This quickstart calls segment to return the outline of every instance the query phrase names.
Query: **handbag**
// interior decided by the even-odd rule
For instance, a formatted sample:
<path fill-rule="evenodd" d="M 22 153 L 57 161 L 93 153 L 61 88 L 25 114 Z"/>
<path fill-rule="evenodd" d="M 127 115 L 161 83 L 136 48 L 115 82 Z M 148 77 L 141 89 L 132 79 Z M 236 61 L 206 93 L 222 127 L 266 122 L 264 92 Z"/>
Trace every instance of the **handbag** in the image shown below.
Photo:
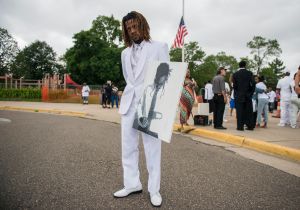
<path fill-rule="evenodd" d="M 209 125 L 208 116 L 204 115 L 195 115 L 194 118 L 194 125 L 200 125 L 205 126 Z"/>

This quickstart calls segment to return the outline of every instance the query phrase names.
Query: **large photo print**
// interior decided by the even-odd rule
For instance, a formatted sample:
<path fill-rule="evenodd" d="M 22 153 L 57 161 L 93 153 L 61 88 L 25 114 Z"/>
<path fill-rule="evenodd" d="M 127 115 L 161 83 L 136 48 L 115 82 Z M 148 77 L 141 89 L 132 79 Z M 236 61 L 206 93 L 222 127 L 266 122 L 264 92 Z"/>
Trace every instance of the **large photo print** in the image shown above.
<path fill-rule="evenodd" d="M 143 94 L 139 101 L 133 125 L 133 128 L 140 130 L 140 131 L 169 143 L 171 140 L 173 125 L 175 120 L 180 97 L 187 68 L 187 63 L 171 62 L 150 62 L 146 64 L 146 73 L 143 88 Z"/>

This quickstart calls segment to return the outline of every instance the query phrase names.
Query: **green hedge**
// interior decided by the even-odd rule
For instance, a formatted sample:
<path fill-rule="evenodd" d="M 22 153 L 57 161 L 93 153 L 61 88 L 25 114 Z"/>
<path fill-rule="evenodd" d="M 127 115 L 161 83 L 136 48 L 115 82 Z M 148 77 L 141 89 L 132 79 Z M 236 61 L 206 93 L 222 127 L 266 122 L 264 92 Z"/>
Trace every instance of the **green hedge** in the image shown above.
<path fill-rule="evenodd" d="M 41 98 L 41 89 L 33 88 L 28 88 L 24 89 L 0 89 L 0 99 L 5 100 L 7 99 L 12 100 L 40 100 Z"/>

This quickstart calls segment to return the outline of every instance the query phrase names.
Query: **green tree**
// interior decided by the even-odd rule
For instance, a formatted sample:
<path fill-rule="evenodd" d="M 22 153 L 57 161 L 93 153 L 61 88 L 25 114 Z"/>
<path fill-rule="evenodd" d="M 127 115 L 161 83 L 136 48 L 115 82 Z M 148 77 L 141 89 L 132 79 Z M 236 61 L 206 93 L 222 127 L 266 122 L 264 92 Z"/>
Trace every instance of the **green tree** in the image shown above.
<path fill-rule="evenodd" d="M 278 81 L 284 75 L 283 71 L 285 68 L 284 64 L 283 66 L 283 61 L 279 60 L 281 59 L 276 58 L 270 63 L 268 63 L 268 66 L 262 69 L 261 74 L 262 75 L 264 76 L 266 80 L 266 84 L 274 89 L 275 89 Z"/>
<path fill-rule="evenodd" d="M 64 56 L 67 70 L 70 73 L 73 80 L 81 84 L 86 81 L 89 84 L 104 84 L 107 80 L 111 80 L 121 88 L 125 86 L 125 82 L 122 75 L 121 64 L 121 52 L 123 48 L 119 48 L 116 43 L 121 39 L 120 22 L 112 17 L 98 16 L 93 22 L 91 29 L 77 33 L 73 36 L 74 42 L 74 46 L 67 50 Z"/>
<path fill-rule="evenodd" d="M 251 50 L 251 54 L 253 54 L 254 55 L 253 60 L 255 61 L 257 72 L 255 73 L 259 74 L 266 61 L 270 59 L 272 57 L 278 57 L 282 52 L 282 51 L 278 42 L 276 39 L 267 39 L 263 37 L 259 36 L 255 36 L 252 40 L 247 43 L 247 48 L 248 46 Z"/>
<path fill-rule="evenodd" d="M 279 78 L 283 77 L 284 73 L 283 71 L 285 68 L 283 61 L 277 58 L 275 58 L 272 62 L 268 64 L 269 66 L 274 72 L 277 77 L 278 78 Z"/>
<path fill-rule="evenodd" d="M 4 75 L 5 73 L 9 73 L 10 69 L 10 66 L 13 62 L 15 58 L 19 51 L 19 49 L 17 45 L 17 43 L 14 38 L 10 35 L 6 29 L 2 28 L 0 28 L 0 75 Z"/>
<path fill-rule="evenodd" d="M 195 70 L 195 73 L 194 78 L 197 82 L 198 86 L 203 88 L 205 83 L 210 80 L 212 80 L 216 73 L 218 66 L 217 62 L 216 61 L 216 56 L 214 55 L 210 55 L 206 57 L 205 58 L 202 64 L 197 66 Z"/>
<path fill-rule="evenodd" d="M 200 48 L 197 42 L 190 42 L 184 44 L 185 56 L 185 62 L 192 63 L 202 61 L 205 56 L 205 52 Z M 171 48 L 170 53 L 170 59 L 171 61 L 180 62 L 182 61 L 182 49 L 180 48 Z"/>
<path fill-rule="evenodd" d="M 199 46 L 197 42 L 189 42 L 184 45 L 185 47 L 185 62 L 189 63 L 189 65 L 188 67 L 190 71 L 191 75 L 191 77 L 195 79 L 197 83 L 198 81 L 199 83 L 199 76 L 197 70 L 197 69 L 199 65 L 203 60 L 203 59 L 205 56 L 205 52 Z M 182 49 L 178 48 L 171 48 L 170 53 L 170 60 L 176 62 L 181 62 L 182 60 Z"/>
<path fill-rule="evenodd" d="M 224 52 L 219 52 L 215 57 L 215 61 L 218 66 L 223 66 L 227 68 L 230 72 L 235 72 L 238 68 L 238 63 L 235 57 L 230 55 L 226 55 L 226 53 Z"/>
<path fill-rule="evenodd" d="M 58 60 L 57 64 L 58 64 L 57 68 L 58 72 L 57 73 L 62 76 L 66 73 L 68 73 L 66 65 L 66 60 L 64 56 L 63 55 L 59 57 Z"/>
<path fill-rule="evenodd" d="M 185 50 L 185 61 L 189 63 L 189 68 L 191 72 L 191 76 L 193 76 L 195 73 L 195 69 L 198 64 L 203 61 L 203 59 L 205 56 L 206 55 L 204 51 L 199 47 L 197 42 L 190 42 L 186 45 Z"/>
<path fill-rule="evenodd" d="M 260 75 L 263 76 L 264 76 L 266 85 L 268 86 L 266 87 L 273 87 L 271 88 L 275 89 L 278 81 L 278 78 L 274 72 L 274 70 L 273 69 L 269 67 L 266 67 L 262 69 Z"/>
<path fill-rule="evenodd" d="M 109 44 L 110 47 L 115 47 L 119 45 L 120 45 L 122 38 L 122 32 L 120 28 L 120 21 L 116 19 L 112 16 L 111 17 L 103 16 L 99 16 L 92 22 L 92 26 L 90 30 L 90 31 L 94 36 L 103 41 Z"/>
<path fill-rule="evenodd" d="M 175 62 L 181 62 L 182 60 L 182 49 L 180 48 L 171 48 L 169 53 L 170 57 L 170 61 Z"/>
<path fill-rule="evenodd" d="M 252 71 L 252 73 L 256 74 L 257 70 L 256 72 L 256 66 L 255 61 L 254 61 L 247 56 L 245 57 L 241 57 L 240 60 L 242 60 L 246 61 L 247 65 L 246 68 L 251 71 Z"/>
<path fill-rule="evenodd" d="M 234 72 L 238 67 L 237 59 L 233 56 L 228 55 L 227 56 L 225 52 L 220 52 L 216 54 L 218 55 L 210 55 L 205 58 L 203 63 L 196 68 L 195 73 L 195 79 L 200 87 L 203 87 L 205 82 L 209 81 L 207 80 L 212 80 L 213 78 L 216 74 L 218 67 L 223 66 L 227 68 L 228 72 L 226 76 L 226 80 L 229 81 L 230 74 Z"/>
<path fill-rule="evenodd" d="M 42 41 L 36 41 L 31 44 L 18 53 L 14 62 L 11 70 L 15 77 L 23 77 L 27 79 L 34 79 L 38 80 L 43 78 L 44 74 L 48 73 L 50 74 L 57 73 L 60 67 L 56 60 L 56 54 L 52 48 L 46 42 Z"/>

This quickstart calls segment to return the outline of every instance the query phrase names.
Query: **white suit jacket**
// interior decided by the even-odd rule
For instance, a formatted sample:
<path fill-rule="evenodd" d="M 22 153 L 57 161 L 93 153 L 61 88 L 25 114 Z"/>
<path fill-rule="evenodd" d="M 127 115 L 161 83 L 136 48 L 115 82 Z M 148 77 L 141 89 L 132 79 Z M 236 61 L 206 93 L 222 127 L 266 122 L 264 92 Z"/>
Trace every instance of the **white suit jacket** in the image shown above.
<path fill-rule="evenodd" d="M 126 82 L 126 86 L 123 92 L 120 105 L 119 112 L 121 114 L 126 114 L 128 111 L 135 95 L 139 100 L 143 92 L 142 91 L 145 74 L 145 63 L 148 61 L 169 61 L 169 57 L 168 48 L 167 44 L 159 42 L 153 41 L 148 41 L 150 42 L 145 42 L 144 46 L 141 52 L 141 55 L 137 64 L 135 72 L 135 76 L 134 76 L 131 63 L 131 59 L 130 59 L 133 47 L 128 47 L 122 51 L 121 57 L 123 74 Z"/>
<path fill-rule="evenodd" d="M 276 88 L 279 89 L 280 89 L 280 100 L 283 101 L 289 101 L 291 97 L 290 83 L 292 80 L 289 76 L 285 76 L 285 77 L 279 80 Z"/>

